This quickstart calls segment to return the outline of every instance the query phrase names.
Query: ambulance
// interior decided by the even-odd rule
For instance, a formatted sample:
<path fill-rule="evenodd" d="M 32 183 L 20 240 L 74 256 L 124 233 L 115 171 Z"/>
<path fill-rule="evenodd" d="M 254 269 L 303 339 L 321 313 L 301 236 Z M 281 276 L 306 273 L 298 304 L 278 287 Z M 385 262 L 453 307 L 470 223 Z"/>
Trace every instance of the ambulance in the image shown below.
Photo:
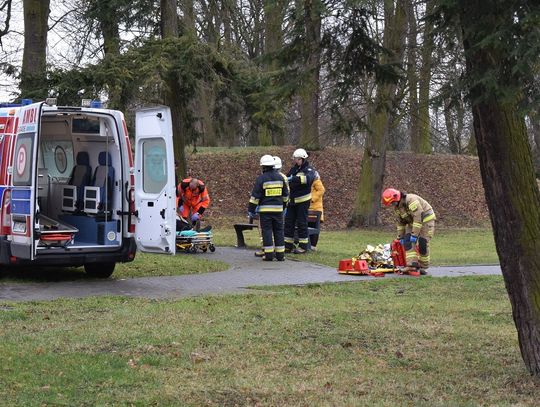
<path fill-rule="evenodd" d="M 23 105 L 0 105 L 0 265 L 83 266 L 88 275 L 98 278 L 107 278 L 113 273 L 116 263 L 133 261 L 137 250 L 173 255 L 175 251 L 175 183 L 171 117 L 169 108 L 163 106 L 141 109 L 135 114 L 135 152 L 134 157 L 123 112 L 102 108 L 100 101 L 87 101 L 80 107 L 57 106 L 54 98 L 39 103 L 23 100 Z"/>

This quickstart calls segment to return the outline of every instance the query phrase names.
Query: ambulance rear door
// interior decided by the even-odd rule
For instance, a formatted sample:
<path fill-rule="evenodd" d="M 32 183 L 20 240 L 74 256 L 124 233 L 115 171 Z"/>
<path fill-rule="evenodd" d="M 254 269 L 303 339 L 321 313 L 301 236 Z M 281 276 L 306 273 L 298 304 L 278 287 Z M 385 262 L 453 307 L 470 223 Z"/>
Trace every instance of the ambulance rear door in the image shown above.
<path fill-rule="evenodd" d="M 18 113 L 18 125 L 16 130 L 17 136 L 13 154 L 12 166 L 9 170 L 12 176 L 11 211 L 11 255 L 17 258 L 33 260 L 36 252 L 37 245 L 34 239 L 35 229 L 37 178 L 37 159 L 42 108 L 43 102 L 22 106 Z"/>
<path fill-rule="evenodd" d="M 136 111 L 135 142 L 135 207 L 137 220 L 135 234 L 137 245 L 141 251 L 148 252 L 170 254 L 175 254 L 176 226 L 176 201 L 173 144 L 171 115 L 169 107 L 155 107 Z"/>

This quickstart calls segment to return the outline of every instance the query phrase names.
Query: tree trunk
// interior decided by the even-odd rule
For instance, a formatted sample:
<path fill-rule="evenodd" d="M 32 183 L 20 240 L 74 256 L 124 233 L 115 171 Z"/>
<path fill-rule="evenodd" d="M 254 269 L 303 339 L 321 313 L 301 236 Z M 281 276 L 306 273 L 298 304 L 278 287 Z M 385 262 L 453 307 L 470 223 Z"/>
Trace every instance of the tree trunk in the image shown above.
<path fill-rule="evenodd" d="M 452 100 L 449 98 L 443 101 L 444 105 L 443 110 L 445 121 L 445 123 L 449 145 L 450 152 L 453 154 L 458 154 L 458 144 L 456 138 L 456 128 L 455 130 L 452 114 Z"/>
<path fill-rule="evenodd" d="M 23 0 L 24 14 L 24 46 L 20 88 L 22 98 L 31 98 L 40 100 L 44 100 L 48 95 L 46 69 L 46 57 L 48 26 L 49 8 L 50 0 Z"/>
<path fill-rule="evenodd" d="M 411 142 L 419 137 L 419 121 L 418 98 L 418 83 L 417 60 L 417 33 L 416 10 L 413 0 L 407 0 L 407 19 L 408 23 L 407 48 L 407 77 L 409 88 L 409 135 Z"/>
<path fill-rule="evenodd" d="M 173 128 L 173 137 L 174 153 L 177 164 L 177 175 L 180 180 L 187 175 L 187 165 L 185 151 L 187 132 L 187 122 L 189 115 L 187 111 L 187 106 L 181 95 L 178 75 L 175 73 L 170 73 L 165 79 L 166 85 L 164 91 L 165 95 L 164 100 L 171 110 L 171 116 Z M 162 38 L 177 38 L 179 33 L 178 24 L 177 4 L 176 0 L 161 0 L 161 22 Z"/>
<path fill-rule="evenodd" d="M 419 131 L 416 138 L 411 139 L 411 148 L 413 152 L 427 154 L 432 152 L 430 136 L 430 128 L 431 128 L 429 107 L 430 103 L 430 94 L 431 74 L 433 57 L 432 57 L 434 45 L 433 36 L 433 24 L 430 19 L 425 19 L 424 23 L 423 42 L 421 52 L 421 57 L 422 63 L 420 71 L 419 90 Z M 434 0 L 426 0 L 426 17 L 433 12 L 434 4 Z"/>
<path fill-rule="evenodd" d="M 320 83 L 320 66 L 321 16 L 321 9 L 322 5 L 319 0 L 304 0 L 304 11 L 305 33 L 307 54 L 304 67 L 307 77 L 307 83 L 304 89 L 300 94 L 300 104 L 301 124 L 300 145 L 309 150 L 316 150 L 320 149 L 319 133 L 319 105 Z"/>
<path fill-rule="evenodd" d="M 264 33 L 265 46 L 264 53 L 267 55 L 272 54 L 282 48 L 283 44 L 283 33 L 282 26 L 284 18 L 286 3 L 282 0 L 272 0 L 264 2 L 265 26 L 265 35 Z M 283 126 L 284 108 L 282 103 L 272 113 L 273 132 L 264 124 L 260 126 L 259 134 L 269 133 L 270 141 L 272 145 L 285 145 L 285 140 Z M 266 66 L 267 71 L 274 72 L 279 69 L 278 60 L 270 57 L 270 61 Z M 261 135 L 258 139 L 261 140 Z M 264 137 L 265 140 L 269 137 Z"/>
<path fill-rule="evenodd" d="M 388 134 L 391 117 L 389 113 L 396 96 L 396 83 L 384 83 L 378 85 L 376 98 L 374 104 L 370 109 L 368 120 L 369 129 L 361 167 L 360 181 L 356 196 L 355 204 L 349 226 L 363 226 L 380 224 L 379 210 L 380 206 L 380 198 L 382 191 L 385 165 Z M 380 63 L 402 63 L 406 24 L 404 0 L 397 0 L 395 7 L 393 0 L 385 0 L 385 22 L 383 44 L 385 48 L 391 52 L 391 56 L 383 55 Z"/>
<path fill-rule="evenodd" d="M 459 0 L 460 14 L 468 74 L 475 84 L 470 88 L 475 134 L 482 178 L 494 233 L 496 246 L 506 287 L 512 307 L 513 317 L 517 330 L 521 354 L 527 368 L 532 375 L 540 376 L 540 207 L 540 194 L 536 183 L 531 154 L 524 119 L 518 111 L 522 96 L 513 91 L 514 97 L 509 97 L 510 84 L 520 85 L 519 78 L 512 76 L 512 68 L 515 62 L 511 44 L 505 49 L 505 42 L 501 41 L 499 46 L 492 46 L 493 42 L 484 42 L 486 37 L 502 27 L 507 27 L 517 22 L 511 8 L 498 2 L 474 0 Z M 496 78 L 499 94 L 493 91 L 493 82 L 489 89 L 478 79 L 487 77 Z M 499 76 L 495 77 L 494 72 L 498 72 Z"/>

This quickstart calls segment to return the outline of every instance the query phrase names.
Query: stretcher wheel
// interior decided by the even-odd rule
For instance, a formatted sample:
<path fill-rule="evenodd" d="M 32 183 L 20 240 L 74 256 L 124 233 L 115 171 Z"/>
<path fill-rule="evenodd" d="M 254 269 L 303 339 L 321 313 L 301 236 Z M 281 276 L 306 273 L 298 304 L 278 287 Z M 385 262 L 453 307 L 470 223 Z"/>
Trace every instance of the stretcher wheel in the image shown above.
<path fill-rule="evenodd" d="M 212 243 L 209 247 L 209 248 L 211 252 L 215 252 L 215 250 L 216 250 L 214 245 Z"/>
<path fill-rule="evenodd" d="M 208 248 L 207 246 L 202 246 L 204 247 L 201 247 L 202 252 L 207 252 Z"/>
<path fill-rule="evenodd" d="M 190 246 L 189 252 L 191 253 L 195 253 L 197 252 L 197 248 L 196 246 L 192 246 L 191 248 Z"/>

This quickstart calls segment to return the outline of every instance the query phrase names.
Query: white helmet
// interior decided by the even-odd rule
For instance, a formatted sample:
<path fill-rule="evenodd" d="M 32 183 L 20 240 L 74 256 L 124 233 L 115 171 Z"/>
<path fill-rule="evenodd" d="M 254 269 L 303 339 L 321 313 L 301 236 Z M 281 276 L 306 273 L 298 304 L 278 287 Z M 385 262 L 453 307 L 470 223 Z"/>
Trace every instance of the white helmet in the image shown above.
<path fill-rule="evenodd" d="M 265 154 L 267 155 L 263 155 L 260 160 L 260 166 L 264 166 L 273 167 L 274 165 L 274 159 L 271 155 Z"/>
<path fill-rule="evenodd" d="M 304 159 L 308 158 L 308 155 L 305 149 L 299 148 L 300 149 L 296 149 L 293 154 L 293 158 L 300 158 Z"/>
<path fill-rule="evenodd" d="M 282 168 L 282 162 L 279 156 L 273 156 L 274 162 L 274 169 L 278 170 Z"/>

